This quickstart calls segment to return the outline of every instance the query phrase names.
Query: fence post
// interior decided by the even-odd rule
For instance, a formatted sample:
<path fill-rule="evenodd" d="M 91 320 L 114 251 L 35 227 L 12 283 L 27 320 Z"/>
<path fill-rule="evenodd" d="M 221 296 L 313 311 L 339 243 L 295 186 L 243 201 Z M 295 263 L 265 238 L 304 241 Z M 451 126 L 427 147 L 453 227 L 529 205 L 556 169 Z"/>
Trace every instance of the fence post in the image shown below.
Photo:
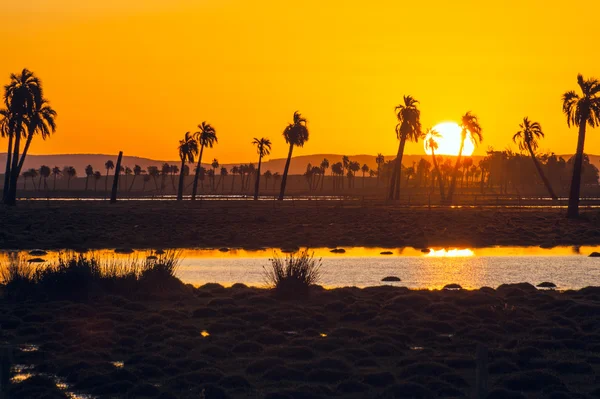
<path fill-rule="evenodd" d="M 482 344 L 477 344 L 476 365 L 476 373 L 475 390 L 473 396 L 474 399 L 483 399 L 487 396 L 488 380 L 488 348 Z"/>

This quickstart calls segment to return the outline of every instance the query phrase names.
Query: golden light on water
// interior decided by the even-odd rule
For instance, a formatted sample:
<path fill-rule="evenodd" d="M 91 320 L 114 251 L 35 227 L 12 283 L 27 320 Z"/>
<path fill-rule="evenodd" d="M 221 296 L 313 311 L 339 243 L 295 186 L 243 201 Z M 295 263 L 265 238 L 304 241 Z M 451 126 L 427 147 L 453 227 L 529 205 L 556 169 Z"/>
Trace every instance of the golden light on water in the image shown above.
<path fill-rule="evenodd" d="M 208 331 L 204 330 L 200 332 L 200 334 L 201 336 L 206 338 L 206 337 L 210 336 L 210 333 Z"/>
<path fill-rule="evenodd" d="M 435 151 L 436 155 L 446 155 L 457 156 L 460 150 L 461 138 L 461 128 L 457 123 L 451 122 L 444 122 L 435 126 L 433 129 L 439 133 L 441 137 L 434 138 L 438 145 L 438 147 Z M 463 156 L 471 156 L 475 148 L 468 132 L 462 153 Z M 431 154 L 431 150 L 427 146 L 428 140 L 432 136 L 428 134 L 425 138 L 424 143 L 426 153 Z"/>
<path fill-rule="evenodd" d="M 471 257 L 475 255 L 471 249 L 450 249 L 448 250 L 444 248 L 437 250 L 429 250 L 431 251 L 425 255 L 428 257 Z"/>

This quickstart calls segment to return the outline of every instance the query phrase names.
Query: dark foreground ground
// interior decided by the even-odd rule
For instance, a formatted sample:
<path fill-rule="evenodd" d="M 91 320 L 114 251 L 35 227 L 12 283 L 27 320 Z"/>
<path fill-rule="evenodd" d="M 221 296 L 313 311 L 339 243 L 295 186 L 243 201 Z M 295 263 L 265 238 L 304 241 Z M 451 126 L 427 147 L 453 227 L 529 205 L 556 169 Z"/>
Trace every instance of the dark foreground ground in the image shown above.
<path fill-rule="evenodd" d="M 20 203 L 16 208 L 0 207 L 0 248 L 9 249 L 111 248 L 116 247 L 150 248 L 189 247 L 243 247 L 247 248 L 270 247 L 374 246 L 381 247 L 473 246 L 478 247 L 496 245 L 600 245 L 600 210 L 583 211 L 581 220 L 572 221 L 565 219 L 565 209 L 439 208 L 408 208 L 389 205 L 354 202 L 300 201 L 293 203 L 237 201 L 170 202 L 148 201 L 123 202 L 113 205 L 104 202 L 82 201 L 48 202 L 32 201 Z"/>
<path fill-rule="evenodd" d="M 14 348 L 14 363 L 34 367 L 27 372 L 38 375 L 11 385 L 8 398 L 65 398 L 64 393 L 51 382 L 52 375 L 65 379 L 68 389 L 102 398 L 343 398 L 469 398 L 475 385 L 476 345 L 483 342 L 489 350 L 489 398 L 600 398 L 600 287 L 566 292 L 539 291 L 528 284 L 473 291 L 415 291 L 387 286 L 364 289 L 346 288 L 326 291 L 316 287 L 309 301 L 283 302 L 274 299 L 269 291 L 238 286 L 227 289 L 214 285 L 196 289 L 186 286 L 160 299 L 137 300 L 105 295 L 86 304 L 69 302 L 0 302 L 0 340 Z"/>

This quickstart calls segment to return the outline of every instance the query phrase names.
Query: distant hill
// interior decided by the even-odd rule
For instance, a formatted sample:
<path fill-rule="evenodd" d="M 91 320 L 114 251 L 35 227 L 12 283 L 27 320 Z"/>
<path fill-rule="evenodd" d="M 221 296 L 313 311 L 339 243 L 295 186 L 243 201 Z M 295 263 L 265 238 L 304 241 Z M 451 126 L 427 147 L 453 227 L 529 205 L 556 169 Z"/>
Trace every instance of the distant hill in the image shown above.
<path fill-rule="evenodd" d="M 42 165 L 55 166 L 74 166 L 79 176 L 83 176 L 85 167 L 89 164 L 95 169 L 105 173 L 104 163 L 111 158 L 116 164 L 116 156 L 103 154 L 59 154 L 55 155 L 28 155 L 24 165 L 24 170 L 31 168 L 38 168 Z M 290 174 L 304 174 L 308 162 L 317 167 L 325 157 L 331 164 L 341 161 L 343 155 L 337 154 L 315 154 L 293 157 L 290 167 Z M 180 160 L 155 160 L 147 158 L 132 156 L 123 156 L 123 165 L 132 168 L 137 164 L 145 169 L 149 166 L 160 166 L 165 163 L 179 166 Z M 277 172 L 282 173 L 285 165 L 286 158 L 277 158 L 263 162 L 263 171 L 269 170 L 273 173 Z M 362 155 L 349 155 L 350 159 L 361 164 L 367 164 L 371 169 L 376 169 L 375 155 Z M 429 160 L 430 156 L 422 155 L 403 155 L 403 165 L 408 166 L 424 157 Z M 590 161 L 600 169 L 600 155 L 590 155 Z M 0 174 L 2 173 L 6 162 L 6 153 L 0 153 Z M 473 156 L 475 165 L 484 156 Z M 387 161 L 395 158 L 395 154 L 384 156 Z M 573 155 L 559 155 L 567 160 Z M 223 164 L 229 169 L 236 164 Z M 211 165 L 203 163 L 206 168 Z"/>

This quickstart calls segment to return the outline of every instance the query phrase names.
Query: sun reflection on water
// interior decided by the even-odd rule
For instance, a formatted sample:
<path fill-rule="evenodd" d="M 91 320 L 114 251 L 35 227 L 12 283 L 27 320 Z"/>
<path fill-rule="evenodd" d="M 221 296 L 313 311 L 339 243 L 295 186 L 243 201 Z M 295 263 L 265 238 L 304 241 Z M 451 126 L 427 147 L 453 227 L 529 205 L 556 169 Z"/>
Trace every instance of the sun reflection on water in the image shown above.
<path fill-rule="evenodd" d="M 429 250 L 431 251 L 425 255 L 428 257 L 471 257 L 475 255 L 472 249 L 456 249 L 456 248 L 448 250 L 444 248 L 437 250 Z"/>

